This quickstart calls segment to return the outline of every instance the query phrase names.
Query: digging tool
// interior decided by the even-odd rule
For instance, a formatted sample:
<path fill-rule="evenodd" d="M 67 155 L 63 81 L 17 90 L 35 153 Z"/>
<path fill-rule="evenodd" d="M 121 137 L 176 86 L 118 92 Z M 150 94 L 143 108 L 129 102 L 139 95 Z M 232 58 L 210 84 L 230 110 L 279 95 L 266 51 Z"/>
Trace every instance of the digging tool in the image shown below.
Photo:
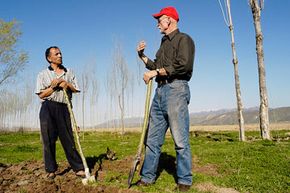
<path fill-rule="evenodd" d="M 73 128 L 74 133 L 75 131 L 76 140 L 78 147 L 79 151 L 82 161 L 83 164 L 85 169 L 85 176 L 86 176 L 82 181 L 83 184 L 86 185 L 89 183 L 87 182 L 95 182 L 95 176 L 91 176 L 90 173 L 85 157 L 82 150 L 79 138 L 78 129 L 78 128 L 74 114 L 72 110 L 71 102 L 70 102 L 69 98 L 65 89 L 63 89 L 64 96 L 66 101 L 70 116 Z"/>
<path fill-rule="evenodd" d="M 128 182 L 128 188 L 130 188 L 137 166 L 140 164 L 142 151 L 145 138 L 146 133 L 148 128 L 149 112 L 150 101 L 152 89 L 152 79 L 148 82 L 146 96 L 145 107 L 145 111 L 143 124 L 141 137 L 140 140 L 137 153 L 134 160 L 131 168 L 129 173 Z"/>

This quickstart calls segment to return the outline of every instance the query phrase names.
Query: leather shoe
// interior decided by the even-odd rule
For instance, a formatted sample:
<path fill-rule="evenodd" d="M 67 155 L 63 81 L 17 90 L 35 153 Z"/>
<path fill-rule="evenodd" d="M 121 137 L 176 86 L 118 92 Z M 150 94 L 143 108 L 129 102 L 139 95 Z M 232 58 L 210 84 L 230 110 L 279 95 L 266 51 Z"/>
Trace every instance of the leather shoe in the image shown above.
<path fill-rule="evenodd" d="M 177 188 L 176 186 L 175 191 L 183 192 L 187 192 L 190 188 L 192 186 L 183 184 L 177 184 Z"/>
<path fill-rule="evenodd" d="M 53 172 L 49 173 L 48 172 L 47 178 L 51 180 L 53 180 L 56 176 L 57 175 Z"/>
<path fill-rule="evenodd" d="M 83 170 L 80 170 L 74 174 L 79 177 L 84 178 L 86 177 L 85 172 Z"/>
<path fill-rule="evenodd" d="M 141 180 L 139 180 L 136 185 L 139 186 L 149 186 L 150 184 L 151 183 L 147 183 Z"/>

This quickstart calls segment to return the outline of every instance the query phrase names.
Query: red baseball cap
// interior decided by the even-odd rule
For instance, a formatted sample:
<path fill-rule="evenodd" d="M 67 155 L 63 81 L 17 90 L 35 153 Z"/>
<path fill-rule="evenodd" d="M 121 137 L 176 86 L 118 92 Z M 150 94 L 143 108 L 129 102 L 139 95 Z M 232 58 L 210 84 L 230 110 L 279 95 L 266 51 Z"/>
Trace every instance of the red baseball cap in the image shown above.
<path fill-rule="evenodd" d="M 177 21 L 179 21 L 179 18 L 178 13 L 174 7 L 170 6 L 168 7 L 164 7 L 166 8 L 161 9 L 159 13 L 153 14 L 153 16 L 156 20 L 157 19 L 163 15 L 166 15 L 176 20 Z"/>

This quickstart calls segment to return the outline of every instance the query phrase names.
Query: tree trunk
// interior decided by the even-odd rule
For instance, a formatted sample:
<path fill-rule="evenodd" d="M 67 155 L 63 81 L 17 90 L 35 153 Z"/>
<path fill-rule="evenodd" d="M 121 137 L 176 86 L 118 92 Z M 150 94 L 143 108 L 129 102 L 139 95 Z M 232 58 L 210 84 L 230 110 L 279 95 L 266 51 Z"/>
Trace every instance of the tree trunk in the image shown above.
<path fill-rule="evenodd" d="M 229 22 L 229 28 L 231 35 L 231 42 L 233 61 L 232 60 L 234 67 L 235 87 L 236 89 L 237 107 L 237 111 L 239 126 L 239 135 L 240 141 L 245 141 L 244 121 L 243 114 L 243 107 L 242 103 L 240 87 L 240 83 L 238 69 L 238 61 L 236 53 L 234 35 L 233 26 L 232 22 L 230 4 L 230 0 L 227 0 L 227 6 Z"/>
<path fill-rule="evenodd" d="M 84 89 L 82 92 L 82 129 L 84 130 L 85 115 L 85 95 L 86 89 L 85 91 L 86 87 L 85 89 L 86 86 L 84 85 L 86 85 L 84 76 L 86 75 L 84 73 L 82 76 L 83 89 Z"/>
<path fill-rule="evenodd" d="M 121 114 L 121 130 L 122 128 L 121 134 L 124 135 L 125 133 L 124 117 L 124 93 L 123 90 L 121 96 L 119 96 L 119 106 Z"/>
<path fill-rule="evenodd" d="M 253 16 L 256 35 L 256 48 L 258 64 L 259 81 L 260 103 L 260 114 L 259 112 L 260 120 L 260 127 L 261 135 L 263 139 L 271 140 L 269 124 L 268 105 L 268 100 L 266 84 L 265 73 L 264 59 L 263 46 L 263 36 L 261 28 L 261 8 L 258 2 L 258 0 L 250 0 L 250 4 L 252 11 Z"/>
<path fill-rule="evenodd" d="M 127 64 L 122 53 L 121 45 L 117 43 L 114 51 L 113 60 L 112 70 L 109 76 L 112 83 L 110 86 L 110 91 L 112 95 L 116 95 L 117 97 L 117 101 L 116 101 L 119 105 L 121 119 L 122 135 L 125 134 L 125 126 L 124 122 L 125 112 L 125 92 L 128 87 L 128 80 L 129 76 L 128 75 L 129 73 Z"/>

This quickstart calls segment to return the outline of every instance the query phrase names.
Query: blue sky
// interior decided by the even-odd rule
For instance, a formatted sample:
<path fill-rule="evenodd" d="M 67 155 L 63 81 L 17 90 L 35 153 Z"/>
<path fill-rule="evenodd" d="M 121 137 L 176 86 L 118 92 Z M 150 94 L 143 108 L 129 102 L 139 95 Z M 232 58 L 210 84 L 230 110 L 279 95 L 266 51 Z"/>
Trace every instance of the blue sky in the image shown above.
<path fill-rule="evenodd" d="M 150 1 L 130 0 L 126 1 L 114 0 L 87 0 L 81 1 L 73 0 L 51 1 L 29 0 L 23 1 L 15 0 L 1 1 L 0 17 L 6 21 L 14 19 L 20 22 L 23 34 L 17 48 L 27 51 L 29 55 L 29 62 L 25 71 L 35 81 L 38 72 L 47 66 L 44 56 L 45 49 L 53 44 L 60 47 L 63 53 L 64 65 L 74 69 L 77 73 L 82 71 L 86 64 L 94 60 L 96 67 L 96 74 L 100 87 L 100 101 L 104 97 L 106 76 L 112 62 L 112 54 L 116 38 L 122 45 L 125 58 L 131 72 L 137 76 L 140 71 L 137 64 L 136 47 L 138 41 L 144 40 L 148 43 L 145 52 L 152 60 L 160 44 L 161 35 L 156 27 L 156 22 L 151 15 L 158 12 L 161 8 L 171 5 L 177 8 L 180 18 L 179 27 L 181 31 L 187 33 L 194 39 L 196 46 L 196 51 L 193 76 L 190 82 L 191 94 L 191 102 L 189 107 L 191 112 L 214 110 L 224 108 L 236 108 L 236 100 L 234 84 L 234 79 L 230 41 L 230 33 L 223 19 L 218 0 L 198 0 L 194 1 L 178 0 L 166 0 Z M 264 49 L 268 94 L 270 107 L 290 106 L 290 90 L 289 86 L 290 78 L 290 43 L 289 39 L 290 29 L 290 1 L 286 0 L 279 1 L 265 1 L 265 7 L 262 13 L 262 29 L 264 37 Z M 239 64 L 239 71 L 243 104 L 245 108 L 259 105 L 258 71 L 255 44 L 255 35 L 252 14 L 247 0 L 232 0 L 231 5 L 237 53 Z M 136 87 L 136 109 L 142 110 L 144 101 L 145 87 L 140 78 Z"/>

